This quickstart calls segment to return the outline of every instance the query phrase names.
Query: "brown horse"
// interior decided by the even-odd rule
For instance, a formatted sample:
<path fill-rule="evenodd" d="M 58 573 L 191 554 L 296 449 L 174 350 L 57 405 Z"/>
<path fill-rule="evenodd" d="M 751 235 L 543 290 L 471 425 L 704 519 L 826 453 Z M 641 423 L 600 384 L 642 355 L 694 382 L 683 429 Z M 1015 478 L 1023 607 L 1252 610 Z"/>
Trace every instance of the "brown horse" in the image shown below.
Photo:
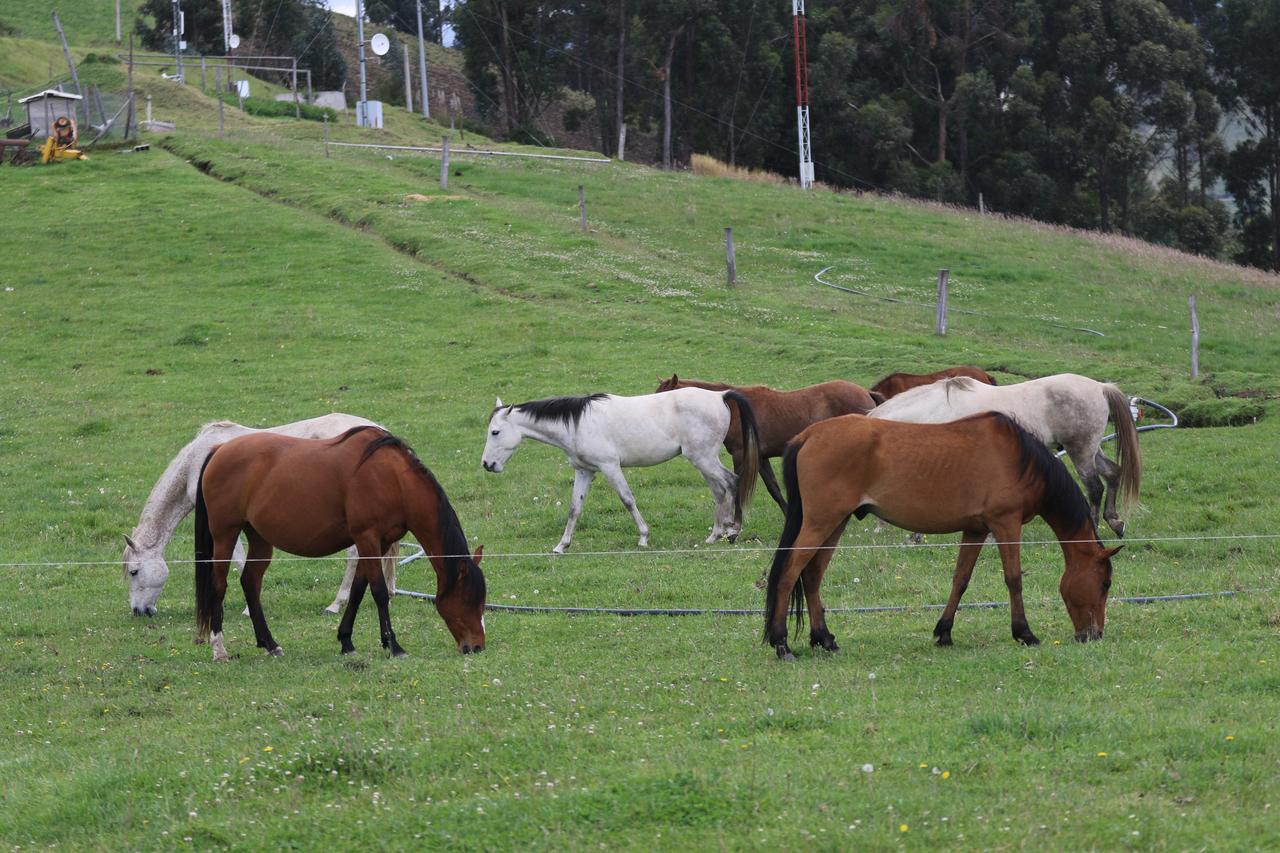
<path fill-rule="evenodd" d="M 765 386 L 733 386 L 728 384 L 681 379 L 675 373 L 668 379 L 660 379 L 655 393 L 682 387 L 697 387 L 715 391 L 736 390 L 747 398 L 754 412 L 758 431 L 759 451 L 759 473 L 769 493 L 785 513 L 787 505 L 768 459 L 782 455 L 788 442 L 807 427 L 819 421 L 845 414 L 864 414 L 883 401 L 856 384 L 839 380 L 826 382 L 791 391 L 778 391 Z M 730 405 L 730 426 L 723 443 L 732 458 L 735 474 L 740 474 L 747 466 L 736 405 Z"/>
<path fill-rule="evenodd" d="M 788 447 L 782 465 L 790 506 L 768 580 L 764 638 L 784 660 L 794 659 L 786 640 L 787 598 L 792 600 L 799 632 L 807 608 L 811 623 L 810 644 L 834 651 L 839 647 L 827 627 L 819 590 L 824 574 L 851 515 L 861 519 L 871 513 L 901 527 L 930 533 L 963 532 L 950 597 L 934 631 L 938 645 L 950 645 L 955 613 L 988 532 L 996 536 L 1010 598 L 1012 636 L 1028 646 L 1039 642 L 1028 626 L 1021 596 L 1020 538 L 1023 524 L 1040 514 L 1059 539 L 1066 564 L 1059 588 L 1080 642 L 1101 638 L 1112 572 L 1111 557 L 1121 548 L 1105 549 L 1098 541 L 1087 501 L 1065 467 L 1042 443 L 1003 414 L 983 413 L 946 424 L 924 425 L 848 416 L 825 421 L 806 430 Z"/>
<path fill-rule="evenodd" d="M 334 439 L 301 439 L 266 432 L 241 436 L 214 448 L 204 463 L 195 497 L 197 641 L 211 640 L 215 662 L 228 660 L 222 634 L 223 607 L 229 563 L 240 532 L 245 532 L 249 547 L 241 581 L 259 646 L 275 656 L 284 654 L 267 628 L 261 605 L 261 583 L 275 548 L 306 557 L 322 557 L 355 545 L 361 560 L 338 635 L 344 655 L 355 651 L 351 641 L 353 623 L 366 588 L 370 588 L 379 613 L 382 646 L 398 657 L 405 653 L 392 630 L 388 609 L 389 595 L 381 569 L 381 554 L 410 531 L 427 551 L 437 576 L 436 606 L 462 653 L 484 650 L 485 579 L 479 567 L 482 548 L 470 557 L 464 532 L 440 483 L 402 440 L 375 426 L 356 426 Z"/>
<path fill-rule="evenodd" d="M 997 385 L 997 381 L 981 368 L 966 365 L 962 365 L 927 374 L 893 373 L 883 378 L 871 388 L 871 392 L 880 395 L 886 400 L 912 388 L 933 383 L 942 379 L 961 376 L 969 377 L 989 385 Z"/>

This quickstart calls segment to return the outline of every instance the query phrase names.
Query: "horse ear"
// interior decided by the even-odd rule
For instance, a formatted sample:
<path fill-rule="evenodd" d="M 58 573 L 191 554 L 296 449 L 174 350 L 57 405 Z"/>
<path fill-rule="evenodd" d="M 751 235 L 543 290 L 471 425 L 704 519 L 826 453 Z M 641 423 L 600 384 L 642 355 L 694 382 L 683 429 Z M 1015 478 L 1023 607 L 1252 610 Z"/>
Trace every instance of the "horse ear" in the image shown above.
<path fill-rule="evenodd" d="M 670 380 L 673 384 L 678 382 L 679 381 L 678 376 L 674 371 Z"/>
<path fill-rule="evenodd" d="M 479 545 L 473 555 L 472 561 L 477 565 L 481 564 L 480 563 L 483 555 L 483 545 Z"/>
<path fill-rule="evenodd" d="M 124 538 L 128 547 L 135 550 L 140 550 L 139 546 L 133 541 L 129 534 L 125 533 Z"/>
<path fill-rule="evenodd" d="M 1108 559 L 1112 557 L 1121 550 L 1123 549 L 1124 545 L 1120 545 L 1114 548 L 1104 550 L 1104 557 Z"/>
<path fill-rule="evenodd" d="M 500 397 L 496 397 L 495 409 L 503 408 L 505 404 L 503 402 Z"/>

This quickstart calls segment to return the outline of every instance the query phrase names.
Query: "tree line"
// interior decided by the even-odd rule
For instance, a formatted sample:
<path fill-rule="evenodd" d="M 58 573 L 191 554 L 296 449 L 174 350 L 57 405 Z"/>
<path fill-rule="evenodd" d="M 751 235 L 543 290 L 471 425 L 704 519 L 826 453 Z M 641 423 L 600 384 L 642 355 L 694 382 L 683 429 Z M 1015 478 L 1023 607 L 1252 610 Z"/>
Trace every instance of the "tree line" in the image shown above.
<path fill-rule="evenodd" d="M 991 209 L 1066 225 L 1124 233 L 1198 253 L 1280 271 L 1280 102 L 1280 0 L 815 0 L 806 4 L 813 149 L 818 180 L 837 186 L 877 190 Z M 511 138 L 549 142 L 560 129 L 547 125 L 546 110 L 556 104 L 566 126 L 589 118 L 601 153 L 615 154 L 620 124 L 659 137 L 662 164 L 671 167 L 699 151 L 737 165 L 793 174 L 797 160 L 791 4 L 782 0 L 460 0 L 449 13 L 471 82 L 491 123 Z"/>

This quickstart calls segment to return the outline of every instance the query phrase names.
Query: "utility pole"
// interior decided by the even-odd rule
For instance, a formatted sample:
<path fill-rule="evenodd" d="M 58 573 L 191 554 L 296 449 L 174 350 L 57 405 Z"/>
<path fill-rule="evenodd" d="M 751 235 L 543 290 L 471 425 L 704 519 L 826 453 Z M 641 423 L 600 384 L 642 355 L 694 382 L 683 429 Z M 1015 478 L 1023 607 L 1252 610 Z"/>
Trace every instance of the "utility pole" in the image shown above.
<path fill-rule="evenodd" d="M 362 0 L 356 0 L 355 6 L 357 34 L 357 49 L 359 69 L 360 91 L 360 96 L 357 106 L 357 126 L 368 126 L 367 85 L 365 51 L 365 43 L 363 27 L 363 5 Z"/>
<path fill-rule="evenodd" d="M 421 100 L 422 114 L 424 118 L 430 119 L 427 70 L 425 56 L 425 47 L 421 0 L 417 0 L 416 5 L 418 41 L 418 55 L 419 73 L 421 81 Z"/>
<path fill-rule="evenodd" d="M 805 7 L 804 0 L 792 0 L 793 12 L 794 55 L 797 107 L 797 121 L 799 152 L 799 181 L 802 189 L 811 187 L 814 179 L 814 169 L 811 147 L 809 100 L 809 86 L 807 62 L 806 28 Z"/>
<path fill-rule="evenodd" d="M 177 79 L 180 83 L 184 82 L 181 51 L 182 37 L 182 13 L 180 9 L 180 0 L 172 0 L 173 27 L 174 37 L 174 47 Z"/>
<path fill-rule="evenodd" d="M 76 89 L 76 93 L 81 96 L 81 102 L 84 112 L 84 126 L 87 130 L 91 123 L 88 100 L 80 84 L 75 65 L 70 53 L 65 36 L 57 12 L 51 11 L 52 19 L 59 37 L 60 41 L 73 83 Z M 46 124 L 47 129 L 52 126 Z M 52 67 L 52 59 L 49 63 Z"/>

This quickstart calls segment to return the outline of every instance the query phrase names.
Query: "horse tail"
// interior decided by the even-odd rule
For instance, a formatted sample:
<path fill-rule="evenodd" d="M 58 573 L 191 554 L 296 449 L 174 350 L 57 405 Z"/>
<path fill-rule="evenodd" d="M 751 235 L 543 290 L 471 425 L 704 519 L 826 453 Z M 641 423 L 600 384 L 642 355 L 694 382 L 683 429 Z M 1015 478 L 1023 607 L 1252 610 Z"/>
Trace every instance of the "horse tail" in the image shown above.
<path fill-rule="evenodd" d="M 213 577 L 212 564 L 214 548 L 203 487 L 203 476 L 209 462 L 217 448 L 209 453 L 201 467 L 200 475 L 197 482 L 196 499 L 194 511 L 195 539 L 195 569 L 196 629 L 198 641 L 206 639 L 211 629 L 213 588 Z"/>
<path fill-rule="evenodd" d="M 787 505 L 783 529 L 770 571 L 767 586 L 765 613 L 764 643 L 770 641 L 769 628 L 777 602 L 778 587 L 803 523 L 803 509 L 797 471 L 797 456 L 804 442 L 792 442 L 784 450 L 782 465 L 783 477 L 787 498 Z M 805 617 L 806 603 L 803 575 L 799 575 L 790 596 L 796 621 L 796 632 L 801 629 Z"/>
<path fill-rule="evenodd" d="M 1141 476 L 1141 455 L 1137 431 L 1133 419 L 1128 398 L 1114 385 L 1109 383 L 1102 386 L 1109 409 L 1111 419 L 1115 425 L 1120 469 L 1120 490 L 1122 499 L 1126 505 L 1130 505 L 1138 499 Z"/>
<path fill-rule="evenodd" d="M 759 472 L 760 456 L 758 428 L 753 409 L 746 396 L 737 391 L 731 390 L 724 393 L 723 398 L 727 407 L 732 402 L 738 406 L 739 421 L 742 434 L 743 458 L 742 470 L 738 472 L 738 477 L 735 512 L 740 516 L 743 509 L 747 507 L 751 499 Z"/>

